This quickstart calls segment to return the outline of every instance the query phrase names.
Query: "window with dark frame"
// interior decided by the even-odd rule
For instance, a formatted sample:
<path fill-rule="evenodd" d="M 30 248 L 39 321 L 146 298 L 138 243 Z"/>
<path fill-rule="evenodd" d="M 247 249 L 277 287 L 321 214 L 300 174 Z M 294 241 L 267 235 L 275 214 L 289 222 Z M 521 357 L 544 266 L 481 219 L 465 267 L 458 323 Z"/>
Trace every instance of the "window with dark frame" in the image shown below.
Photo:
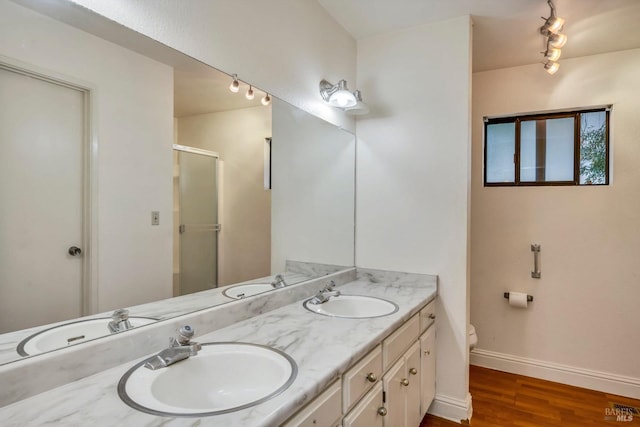
<path fill-rule="evenodd" d="M 485 118 L 484 133 L 484 186 L 533 186 L 556 185 L 609 185 L 609 128 L 610 106 L 583 110 L 493 118 Z"/>

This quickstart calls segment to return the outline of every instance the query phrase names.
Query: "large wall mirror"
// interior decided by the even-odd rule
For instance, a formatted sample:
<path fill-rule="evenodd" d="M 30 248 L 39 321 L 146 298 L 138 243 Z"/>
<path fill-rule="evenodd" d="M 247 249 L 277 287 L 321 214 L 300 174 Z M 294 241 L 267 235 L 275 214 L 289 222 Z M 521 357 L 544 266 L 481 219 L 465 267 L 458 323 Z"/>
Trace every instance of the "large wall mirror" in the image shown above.
<path fill-rule="evenodd" d="M 233 77 L 71 3 L 18 0 L 0 3 L 0 225 L 0 364 L 53 349 L 30 348 L 24 341 L 64 325 L 65 333 L 53 337 L 74 345 L 109 333 L 108 324 L 115 309 L 127 309 L 133 326 L 161 320 L 335 272 L 354 265 L 355 136 L 293 106 L 240 80 L 237 94 L 229 90 Z M 84 320 L 95 318 L 103 322 L 89 328 Z M 253 100 L 245 95 L 251 88 Z"/>

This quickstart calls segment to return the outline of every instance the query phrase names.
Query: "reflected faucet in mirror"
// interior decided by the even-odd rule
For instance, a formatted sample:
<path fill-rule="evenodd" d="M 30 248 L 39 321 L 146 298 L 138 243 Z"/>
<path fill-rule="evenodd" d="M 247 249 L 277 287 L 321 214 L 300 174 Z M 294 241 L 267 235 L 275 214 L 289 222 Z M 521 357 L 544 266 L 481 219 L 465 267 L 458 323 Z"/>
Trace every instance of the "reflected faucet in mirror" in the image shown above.
<path fill-rule="evenodd" d="M 113 312 L 112 316 L 112 320 L 109 322 L 108 327 L 110 333 L 115 333 L 124 331 L 133 328 L 129 319 L 129 311 L 126 309 L 118 309 Z"/>
<path fill-rule="evenodd" d="M 275 279 L 271 284 L 273 288 L 282 288 L 287 286 L 287 285 L 282 275 L 281 274 L 277 274 L 275 277 Z"/>

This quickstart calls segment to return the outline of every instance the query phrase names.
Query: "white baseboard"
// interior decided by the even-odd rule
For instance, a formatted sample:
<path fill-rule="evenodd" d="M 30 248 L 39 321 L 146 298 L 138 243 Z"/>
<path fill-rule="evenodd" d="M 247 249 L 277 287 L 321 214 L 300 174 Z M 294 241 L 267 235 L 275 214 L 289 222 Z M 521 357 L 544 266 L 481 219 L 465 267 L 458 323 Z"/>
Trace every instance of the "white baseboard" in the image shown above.
<path fill-rule="evenodd" d="M 472 404 L 471 395 L 468 393 L 466 399 L 462 400 L 439 394 L 436 395 L 429 408 L 428 413 L 441 418 L 447 419 L 451 421 L 459 423 L 464 420 L 470 420 L 472 415 Z"/>
<path fill-rule="evenodd" d="M 488 368 L 575 386 L 633 398 L 640 399 L 640 378 L 629 377 L 605 372 L 585 369 L 496 352 L 475 348 L 470 354 L 470 364 Z"/>

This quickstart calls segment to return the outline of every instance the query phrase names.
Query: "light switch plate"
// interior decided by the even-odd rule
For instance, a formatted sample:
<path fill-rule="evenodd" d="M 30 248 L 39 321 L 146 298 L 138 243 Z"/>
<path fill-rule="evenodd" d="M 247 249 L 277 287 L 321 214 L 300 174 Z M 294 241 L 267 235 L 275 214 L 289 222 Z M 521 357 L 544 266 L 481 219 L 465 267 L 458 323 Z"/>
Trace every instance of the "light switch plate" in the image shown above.
<path fill-rule="evenodd" d="M 160 221 L 160 215 L 159 211 L 152 211 L 151 214 L 151 225 L 159 225 Z"/>

